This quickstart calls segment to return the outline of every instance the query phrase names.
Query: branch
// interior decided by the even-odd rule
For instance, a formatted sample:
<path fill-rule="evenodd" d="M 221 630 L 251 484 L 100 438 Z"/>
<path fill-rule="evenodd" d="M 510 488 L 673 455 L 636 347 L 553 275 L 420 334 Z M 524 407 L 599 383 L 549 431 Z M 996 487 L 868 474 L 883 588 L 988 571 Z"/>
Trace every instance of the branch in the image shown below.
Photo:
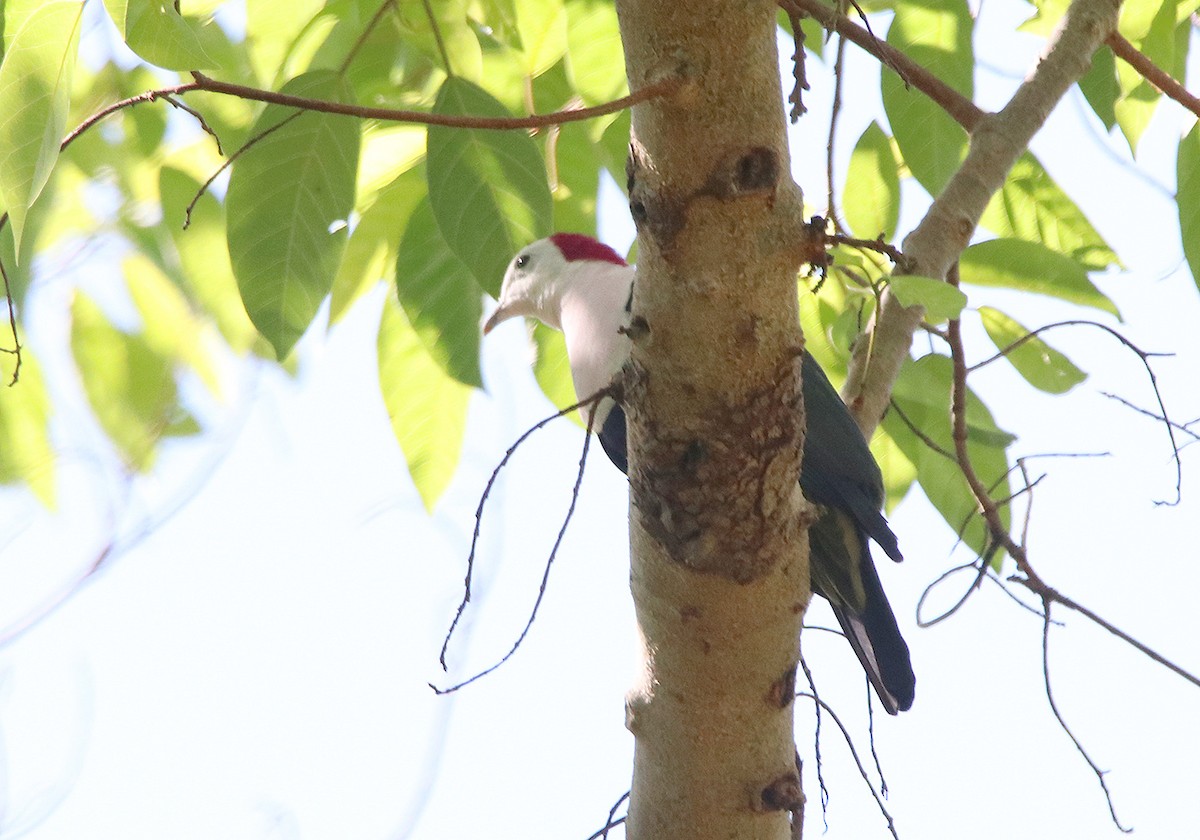
<path fill-rule="evenodd" d="M 912 264 L 912 273 L 942 279 L 965 248 L 992 196 L 1002 187 L 1010 169 L 1066 92 L 1089 68 L 1091 55 L 1116 26 L 1121 0 L 1074 0 L 1047 54 L 1000 112 L 983 118 L 972 132 L 968 156 L 917 226 L 904 241 L 902 251 Z M 908 311 L 887 291 L 868 329 L 872 338 L 857 342 L 842 393 L 866 436 L 870 437 L 887 407 L 890 394 L 923 313 L 919 306 Z"/>
<path fill-rule="evenodd" d="M 1151 84 L 1172 99 L 1178 102 L 1197 116 L 1200 116 L 1200 98 L 1190 92 L 1176 79 L 1153 63 L 1151 59 L 1135 47 L 1118 32 L 1112 32 L 1104 42 L 1112 49 L 1114 54 L 1130 65 Z"/>
<path fill-rule="evenodd" d="M 439 658 L 440 665 L 446 670 L 446 652 L 453 634 L 470 600 L 474 561 L 480 531 L 483 510 L 492 488 L 500 472 L 516 451 L 532 434 L 558 418 L 585 406 L 594 406 L 607 396 L 615 399 L 614 388 L 610 386 L 575 404 L 559 411 L 539 422 L 522 434 L 508 450 L 489 478 L 477 507 L 475 527 L 467 563 L 467 571 L 464 582 L 464 594 L 444 641 Z M 589 448 L 595 412 L 590 412 L 588 424 L 570 504 L 548 558 L 537 596 L 526 625 L 509 651 L 496 663 L 466 680 L 443 689 L 429 683 L 435 693 L 441 695 L 456 691 L 496 670 L 512 656 L 522 643 L 532 626 L 545 593 L 551 568 L 574 512 L 578 498 Z"/>
<path fill-rule="evenodd" d="M 819 0 L 778 0 L 779 7 L 792 16 L 810 16 L 827 30 L 835 31 L 881 61 L 885 65 L 895 71 L 905 84 L 915 87 L 939 105 L 970 134 L 983 119 L 986 113 L 967 98 L 899 50 L 878 39 L 868 30 L 852 22 L 843 14 Z"/>
<path fill-rule="evenodd" d="M 426 112 L 364 106 L 303 97 L 216 80 L 197 72 L 193 72 L 194 84 L 191 89 L 199 90 L 306 110 L 393 122 L 403 122 L 459 128 L 491 130 L 516 130 L 545 127 L 586 120 L 621 111 L 653 99 L 670 97 L 679 92 L 688 82 L 683 75 L 671 76 L 649 84 L 635 92 L 614 101 L 588 108 L 572 108 L 545 114 L 534 114 L 526 117 L 494 118 L 471 116 L 434 114 Z"/>

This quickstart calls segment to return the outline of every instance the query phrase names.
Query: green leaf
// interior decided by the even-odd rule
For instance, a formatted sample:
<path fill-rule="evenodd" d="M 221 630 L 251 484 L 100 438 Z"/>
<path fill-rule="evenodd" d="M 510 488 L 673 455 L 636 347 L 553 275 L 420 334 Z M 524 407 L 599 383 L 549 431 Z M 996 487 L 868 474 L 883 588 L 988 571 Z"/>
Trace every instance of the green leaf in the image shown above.
<path fill-rule="evenodd" d="M 889 138 L 873 120 L 860 137 L 852 154 L 842 198 L 843 210 L 848 223 L 857 236 L 870 239 L 881 236 L 888 241 L 894 236 L 899 215 L 900 201 L 899 177 Z"/>
<path fill-rule="evenodd" d="M 1120 314 L 1115 304 L 1090 281 L 1084 267 L 1076 260 L 1051 250 L 1037 243 L 1014 239 L 996 239 L 970 246 L 963 253 L 960 259 L 960 277 L 962 282 L 980 286 L 1005 287 L 1050 296 L 1108 312 L 1120 319 Z"/>
<path fill-rule="evenodd" d="M 894 400 L 922 436 L 940 448 L 940 452 L 933 449 L 904 423 L 897 412 L 888 412 L 883 423 L 885 430 L 910 463 L 916 465 L 918 481 L 926 495 L 954 532 L 962 531 L 964 540 L 976 553 L 982 553 L 988 544 L 987 529 L 977 513 L 977 503 L 955 459 L 949 411 L 952 364 L 948 357 L 931 354 L 918 360 L 905 362 L 893 393 Z M 992 498 L 1002 500 L 1011 496 L 1006 449 L 1015 438 L 997 427 L 991 413 L 969 388 L 966 403 L 967 449 L 976 475 L 990 491 Z M 1010 508 L 1000 507 L 1001 517 L 1006 527 L 1012 522 Z"/>
<path fill-rule="evenodd" d="M 522 64 L 525 74 L 531 78 L 539 75 L 551 67 L 565 54 L 567 47 L 567 14 L 562 0 L 523 0 L 517 7 L 517 29 L 521 40 L 523 57 Z"/>
<path fill-rule="evenodd" d="M 273 346 L 279 359 L 283 359 L 308 327 L 333 282 L 347 236 L 346 220 L 353 206 L 360 133 L 356 120 L 313 112 L 297 114 L 294 109 L 269 104 L 257 121 L 250 135 L 262 139 L 244 153 L 233 168 L 227 198 L 229 254 L 245 308 L 256 327 Z M 339 101 L 348 99 L 347 86 L 330 71 L 314 71 L 291 81 L 283 87 L 283 93 Z"/>
<path fill-rule="evenodd" d="M 172 0 L 104 0 L 105 7 L 130 49 L 152 64 L 171 70 L 209 69 L 220 66 L 218 41 L 225 38 L 214 21 L 184 16 L 176 10 Z"/>
<path fill-rule="evenodd" d="M 246 4 L 246 22 L 247 42 L 251 64 L 260 83 L 271 84 L 277 80 L 277 76 L 298 36 L 321 10 L 323 4 L 321 0 L 257 0 Z"/>
<path fill-rule="evenodd" d="M 552 205 L 543 162 L 534 142 L 524 133 L 472 130 L 429 126 L 427 172 L 431 205 L 444 239 L 489 294 L 496 297 L 509 259 L 523 246 L 550 233 Z M 433 109 L 436 114 L 473 115 L 493 117 L 510 116 L 503 106 L 477 86 L 457 77 L 445 81 Z"/>
<path fill-rule="evenodd" d="M 589 140 L 584 126 L 568 125 L 547 137 L 547 159 L 551 161 L 554 230 L 579 232 L 595 235 L 597 222 L 597 200 L 601 168 L 598 148 Z"/>
<path fill-rule="evenodd" d="M 131 297 L 143 324 L 143 336 L 147 344 L 155 353 L 192 369 L 213 395 L 220 396 L 220 380 L 207 346 L 208 337 L 181 291 L 143 254 L 133 254 L 123 261 L 122 268 Z"/>
<path fill-rule="evenodd" d="M 351 235 L 332 288 L 329 320 L 331 326 L 338 322 L 360 296 L 380 281 L 394 275 L 400 239 L 417 204 L 428 200 L 424 172 L 419 167 L 404 172 L 374 196 L 376 200 L 363 212 Z"/>
<path fill-rule="evenodd" d="M 1005 181 L 1000 193 L 993 196 L 981 219 L 981 224 L 1001 237 L 1010 237 L 1039 243 L 1052 250 L 1071 256 L 1091 271 L 1121 264 L 1119 259 L 1076 204 L 1063 192 L 1032 154 L 1026 151 L 1018 159 Z"/>
<path fill-rule="evenodd" d="M 18 259 L 26 214 L 48 182 L 59 154 L 70 106 L 70 94 L 82 13 L 82 2 L 51 2 L 43 5 L 29 16 L 16 34 L 0 68 L 0 206 L 7 211 L 14 229 Z"/>
<path fill-rule="evenodd" d="M 894 136 L 905 162 L 914 176 L 931 195 L 937 196 L 966 156 L 967 133 L 938 105 L 914 88 L 910 88 L 892 71 L 885 69 L 882 74 L 883 104 Z M 964 0 L 928 0 L 922 3 L 899 3 L 886 40 L 968 98 L 972 98 L 974 62 L 972 44 L 973 21 Z"/>
<path fill-rule="evenodd" d="M 1156 3 L 1127 3 L 1123 5 L 1118 30 L 1138 49 L 1159 67 L 1174 67 L 1176 0 L 1164 0 Z M 1134 155 L 1141 136 L 1154 114 L 1162 94 L 1135 69 L 1124 62 L 1116 62 L 1116 72 L 1121 93 L 1114 106 L 1116 120 Z"/>
<path fill-rule="evenodd" d="M 986 331 L 998 350 L 1005 353 L 1005 357 L 1023 378 L 1040 390 L 1055 394 L 1065 393 L 1086 379 L 1087 375 L 1077 367 L 1063 354 L 1051 347 L 1038 336 L 1030 336 L 1030 332 L 1024 326 L 998 310 L 985 306 L 978 309 Z M 1026 339 L 1018 345 L 1013 345 L 1022 339 Z"/>
<path fill-rule="evenodd" d="M 624 96 L 628 91 L 623 49 L 614 5 L 606 0 L 567 0 L 567 38 L 569 50 L 568 71 L 574 87 L 588 105 L 598 105 Z"/>
<path fill-rule="evenodd" d="M 1090 69 L 1078 82 L 1080 88 L 1091 108 L 1107 129 L 1111 130 L 1116 123 L 1115 104 L 1120 92 L 1115 57 L 1108 47 L 1102 46 L 1093 55 Z"/>
<path fill-rule="evenodd" d="M 907 308 L 919 304 L 925 308 L 925 320 L 932 324 L 938 324 L 950 319 L 958 318 L 967 301 L 967 296 L 959 289 L 948 283 L 931 278 L 911 275 L 893 277 L 888 286 L 900 303 Z"/>
<path fill-rule="evenodd" d="M 228 253 L 224 208 L 208 190 L 200 194 L 201 182 L 180 170 L 165 165 L 160 171 L 159 186 L 165 224 L 175 245 L 189 297 L 210 315 L 227 343 L 235 352 L 242 353 L 262 339 L 248 317 L 239 294 Z M 184 209 L 198 194 L 198 199 L 192 210 L 188 229 L 183 229 Z"/>
<path fill-rule="evenodd" d="M 561 332 L 535 321 L 531 331 L 536 353 L 533 364 L 535 378 L 547 398 L 560 410 L 578 402 L 579 398 L 576 394 L 569 364 L 564 337 Z M 576 411 L 569 417 L 581 427 L 585 425 Z"/>
<path fill-rule="evenodd" d="M 479 362 L 480 325 L 482 318 L 482 291 L 467 268 L 448 247 L 441 234 L 428 201 L 421 201 L 412 213 L 400 244 L 396 266 L 396 282 L 399 299 L 409 323 L 433 361 L 450 376 L 463 384 L 478 387 L 482 386 Z"/>
<path fill-rule="evenodd" d="M 380 387 L 394 433 L 404 454 L 413 481 L 427 510 L 431 511 L 449 483 L 459 460 L 465 431 L 467 406 L 472 389 L 449 377 L 432 360 L 395 299 L 389 294 L 385 299 L 377 341 Z"/>
<path fill-rule="evenodd" d="M 406 41 L 432 59 L 434 63 L 449 75 L 479 82 L 482 74 L 482 54 L 479 40 L 471 26 L 468 13 L 472 0 L 432 0 L 428 4 L 407 2 L 397 4 L 396 18 Z M 433 21 L 429 17 L 429 10 L 433 15 Z"/>
<path fill-rule="evenodd" d="M 77 291 L 72 308 L 71 349 L 88 399 L 102 428 L 117 447 L 126 463 L 139 471 L 147 471 L 153 464 L 157 442 L 168 427 L 177 419 L 176 386 L 169 360 L 153 350 L 142 336 L 128 335 L 116 329 L 91 299 Z"/>
<path fill-rule="evenodd" d="M 917 466 L 906 456 L 903 448 L 893 440 L 887 429 L 880 425 L 870 442 L 870 449 L 882 473 L 885 492 L 885 510 L 890 514 L 908 493 L 917 477 Z M 915 451 L 915 434 L 905 426 L 901 426 L 902 433 L 909 441 L 909 448 Z"/>
<path fill-rule="evenodd" d="M 0 384 L 0 483 L 24 482 L 44 506 L 53 510 L 56 503 L 55 457 L 49 434 L 49 425 L 53 407 L 38 362 L 28 346 L 22 349 L 22 360 L 19 382 L 10 386 L 14 357 L 6 354 L 7 363 L 0 370 L 3 380 Z"/>
<path fill-rule="evenodd" d="M 1195 283 L 1200 287 L 1200 123 L 1196 123 L 1180 142 L 1177 155 L 1177 190 L 1176 201 L 1184 253 Z"/>

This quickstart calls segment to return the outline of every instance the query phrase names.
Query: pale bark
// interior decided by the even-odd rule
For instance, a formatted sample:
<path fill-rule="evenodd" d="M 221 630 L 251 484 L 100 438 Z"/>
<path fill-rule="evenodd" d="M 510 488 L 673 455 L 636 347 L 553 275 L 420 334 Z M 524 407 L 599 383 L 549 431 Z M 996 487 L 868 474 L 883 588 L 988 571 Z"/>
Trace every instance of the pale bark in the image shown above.
<path fill-rule="evenodd" d="M 999 190 L 1012 166 L 1071 86 L 1088 71 L 1093 53 L 1116 28 L 1122 0 L 1074 0 L 1043 59 L 1002 110 L 983 119 L 972 134 L 968 156 L 916 228 L 905 238 L 902 248 L 912 274 L 942 279 L 969 243 L 992 196 Z M 892 389 L 922 317 L 920 308 L 906 309 L 891 295 L 885 292 L 880 310 L 867 329 L 870 340 L 862 339 L 856 345 L 843 393 L 866 437 L 870 437 L 888 407 Z"/>
<path fill-rule="evenodd" d="M 805 241 L 800 191 L 791 180 L 775 40 L 774 4 L 715 0 L 685 4 L 626 0 L 617 3 L 632 90 L 679 72 L 690 79 L 680 95 L 634 108 L 630 168 L 631 208 L 640 233 L 633 358 L 626 385 L 630 450 L 632 590 L 646 650 L 646 679 L 629 695 L 629 725 L 637 740 L 627 835 L 635 840 L 789 837 L 788 806 L 797 804 L 799 789 L 794 757 L 792 701 L 800 621 L 808 596 L 805 506 L 797 485 L 802 425 L 795 277 Z"/>

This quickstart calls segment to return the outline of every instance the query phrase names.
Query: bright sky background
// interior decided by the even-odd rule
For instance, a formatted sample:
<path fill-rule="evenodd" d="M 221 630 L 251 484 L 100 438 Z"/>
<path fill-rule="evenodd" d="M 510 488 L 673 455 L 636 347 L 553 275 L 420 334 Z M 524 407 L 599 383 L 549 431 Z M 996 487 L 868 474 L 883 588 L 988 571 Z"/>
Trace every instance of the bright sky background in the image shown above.
<path fill-rule="evenodd" d="M 63 315 L 72 288 L 118 282 L 95 267 L 119 256 L 103 249 L 43 270 L 43 282 L 31 293 L 32 333 L 66 406 L 55 423 L 64 445 L 62 510 L 52 517 L 20 492 L 0 494 L 0 626 L 12 632 L 115 543 L 104 570 L 59 608 L 0 650 L 0 839 L 167 838 L 586 838 L 629 784 L 632 738 L 623 727 L 623 698 L 637 662 L 629 594 L 625 480 L 596 449 L 539 618 L 520 653 L 497 673 L 451 698 L 436 698 L 426 685 L 469 676 L 504 653 L 523 625 L 573 483 L 582 434 L 562 420 L 529 442 L 496 487 L 487 509 L 472 608 L 451 649 L 451 676 L 438 669 L 437 652 L 460 592 L 475 507 L 490 469 L 520 432 L 552 411 L 532 381 L 522 327 L 508 323 L 484 343 L 485 393 L 474 399 L 461 470 L 432 517 L 422 510 L 390 430 L 376 384 L 374 334 L 382 287 L 330 333 L 310 331 L 295 380 L 258 363 L 229 360 L 229 400 L 205 414 L 212 431 L 201 440 L 167 445 L 155 474 L 128 482 L 115 475 L 72 384 Z M 988 584 L 956 617 L 928 630 L 915 627 L 914 608 L 924 586 L 967 557 L 918 491 L 891 516 L 908 561 L 880 569 L 913 653 L 919 686 L 914 710 L 895 719 L 876 715 L 876 742 L 890 788 L 888 805 L 903 839 L 1117 837 L 1095 779 L 1054 722 L 1041 685 L 1041 622 Z M 1048 581 L 1193 672 L 1200 672 L 1195 449 L 1184 450 L 1184 503 L 1171 508 L 1154 503 L 1174 496 L 1174 473 L 1163 428 L 1100 395 L 1109 390 L 1149 408 L 1153 399 L 1137 359 L 1097 329 L 1075 327 L 1045 336 L 1092 376 L 1065 398 L 1043 396 L 999 363 L 972 379 L 1003 427 L 1020 435 L 1017 453 L 1112 453 L 1106 458 L 1042 460 L 1029 541 L 1032 562 Z M 1125 316 L 1121 331 L 1142 348 L 1178 354 L 1154 363 L 1169 408 L 1180 422 L 1200 417 L 1198 291 L 1185 270 L 1169 198 L 1174 182 L 1173 144 L 1189 123 L 1179 108 L 1166 104 L 1145 137 L 1134 169 L 1122 138 L 1106 138 L 1072 93 L 1033 149 L 1126 262 L 1129 272 L 1096 280 Z M 1142 838 L 1178 838 L 1194 832 L 1194 757 L 1200 750 L 1199 691 L 1061 609 L 1050 645 L 1058 706 L 1107 775 L 1119 815 Z M 885 838 L 886 827 L 827 717 L 821 747 L 830 791 L 828 838 Z M 865 749 L 864 682 L 845 642 L 813 632 L 804 647 L 822 690 Z M 795 174 L 818 211 L 823 203 L 828 73 L 810 62 L 809 116 L 792 133 Z M 977 39 L 979 104 L 996 108 L 1036 59 L 1036 38 Z M 873 61 L 851 63 L 839 171 L 868 119 L 883 119 Z M 971 293 L 971 305 L 996 304 L 1030 327 L 1072 316 L 1113 320 L 1048 301 L 984 290 Z M 821 832 L 809 708 L 797 701 L 797 739 L 805 764 L 811 832 Z M 603 235 L 620 249 L 633 237 L 620 196 L 610 188 Z M 990 344 L 976 325 L 967 332 L 972 360 L 989 354 Z M 939 589 L 934 602 L 946 606 L 967 582 L 960 576 Z M 907 225 L 920 217 L 920 189 L 905 193 Z M 813 624 L 833 621 L 823 604 L 809 614 Z M 980 32 L 1010 28 L 985 16 Z"/>

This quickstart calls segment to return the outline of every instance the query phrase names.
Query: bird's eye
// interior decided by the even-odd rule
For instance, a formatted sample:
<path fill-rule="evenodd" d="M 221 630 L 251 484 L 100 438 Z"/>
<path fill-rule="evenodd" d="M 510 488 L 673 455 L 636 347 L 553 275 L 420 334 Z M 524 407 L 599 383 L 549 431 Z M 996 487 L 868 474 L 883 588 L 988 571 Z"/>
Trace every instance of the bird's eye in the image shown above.
<path fill-rule="evenodd" d="M 526 254 L 522 254 L 515 258 L 514 264 L 516 268 L 520 269 L 526 267 L 530 261 L 530 255 Z"/>

